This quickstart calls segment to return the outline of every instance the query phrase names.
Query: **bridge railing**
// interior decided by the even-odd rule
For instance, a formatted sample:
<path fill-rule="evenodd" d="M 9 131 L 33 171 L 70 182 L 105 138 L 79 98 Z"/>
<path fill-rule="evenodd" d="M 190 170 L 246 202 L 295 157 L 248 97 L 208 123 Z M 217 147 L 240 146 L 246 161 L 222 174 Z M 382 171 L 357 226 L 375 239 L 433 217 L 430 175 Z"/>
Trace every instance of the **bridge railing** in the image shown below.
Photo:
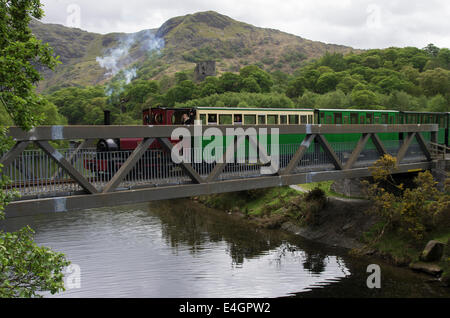
<path fill-rule="evenodd" d="M 215 162 L 205 154 L 203 147 L 183 148 L 183 158 L 190 157 L 187 162 L 174 163 L 172 154 L 174 145 L 171 140 L 173 130 L 180 127 L 194 136 L 204 133 L 213 126 L 57 126 L 39 127 L 27 132 L 13 126 L 8 133 L 16 144 L 7 152 L 1 155 L 0 162 L 3 166 L 2 174 L 12 180 L 6 191 L 17 190 L 21 196 L 19 201 L 58 197 L 82 196 L 86 194 L 95 196 L 133 190 L 162 188 L 175 186 L 169 196 L 178 197 L 187 196 L 193 192 L 182 194 L 174 192 L 183 192 L 183 186 L 198 185 L 199 192 L 223 192 L 235 190 L 300 183 L 301 179 L 306 182 L 321 181 L 327 178 L 326 172 L 334 173 L 332 178 L 358 176 L 367 175 L 367 167 L 386 153 L 396 157 L 399 167 L 404 166 L 403 170 L 416 167 L 425 167 L 424 163 L 432 161 L 430 146 L 437 141 L 438 125 L 292 125 L 240 126 L 245 132 L 249 129 L 264 130 L 269 133 L 278 131 L 279 136 L 289 135 L 290 143 L 262 144 L 249 138 L 241 139 L 247 141 L 241 145 L 236 137 L 232 143 L 216 148 L 224 162 Z M 97 152 L 94 147 L 96 139 L 143 138 L 134 150 L 125 151 Z M 256 148 L 258 160 L 254 161 L 245 158 L 249 152 L 248 148 L 243 158 L 230 162 L 224 159 L 242 146 Z M 273 164 L 272 149 L 278 148 L 278 168 L 269 174 L 261 172 L 261 168 L 267 168 Z M 57 144 L 69 140 L 78 142 L 78 147 L 58 149 Z M 237 126 L 214 126 L 224 136 Z M 161 149 L 148 149 L 155 141 L 159 142 Z M 200 152 L 203 161 L 197 162 L 193 159 Z M 228 188 L 219 186 L 226 183 Z"/>

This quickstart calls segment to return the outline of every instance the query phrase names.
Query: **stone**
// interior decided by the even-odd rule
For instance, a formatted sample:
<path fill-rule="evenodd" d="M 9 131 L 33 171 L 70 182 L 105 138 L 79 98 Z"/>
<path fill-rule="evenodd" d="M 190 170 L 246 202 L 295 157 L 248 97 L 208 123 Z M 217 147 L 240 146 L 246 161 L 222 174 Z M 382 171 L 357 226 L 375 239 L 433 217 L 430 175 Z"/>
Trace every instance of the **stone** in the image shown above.
<path fill-rule="evenodd" d="M 430 240 L 427 244 L 420 256 L 420 260 L 425 262 L 429 262 L 438 261 L 442 258 L 444 251 L 445 244 L 435 240 Z"/>
<path fill-rule="evenodd" d="M 409 265 L 409 269 L 410 268 L 413 270 L 423 272 L 434 276 L 438 276 L 442 273 L 442 269 L 437 265 L 433 263 L 419 262 L 414 262 Z"/>
<path fill-rule="evenodd" d="M 214 61 L 206 61 L 197 63 L 194 74 L 195 81 L 199 82 L 204 80 L 206 77 L 211 76 L 215 76 L 216 74 L 216 62 Z"/>

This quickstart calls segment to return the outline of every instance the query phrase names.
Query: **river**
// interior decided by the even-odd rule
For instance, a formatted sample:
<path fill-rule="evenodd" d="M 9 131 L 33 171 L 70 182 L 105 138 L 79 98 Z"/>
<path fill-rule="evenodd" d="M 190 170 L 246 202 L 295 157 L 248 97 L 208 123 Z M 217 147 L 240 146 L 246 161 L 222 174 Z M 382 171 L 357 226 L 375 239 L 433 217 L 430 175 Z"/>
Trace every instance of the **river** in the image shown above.
<path fill-rule="evenodd" d="M 185 297 L 203 298 L 208 297 L 420 297 L 450 297 L 450 291 L 431 281 L 430 277 L 414 273 L 409 270 L 390 266 L 377 260 L 350 257 L 345 250 L 308 241 L 291 234 L 274 230 L 262 230 L 248 224 L 243 220 L 231 217 L 223 212 L 210 209 L 190 200 L 176 200 L 110 208 L 95 209 L 68 213 L 42 215 L 4 220 L 0 222 L 0 228 L 11 232 L 29 224 L 35 231 L 35 242 L 63 253 L 79 270 L 79 285 L 56 295 L 44 294 L 45 297 L 166 297 L 170 298 Z M 367 287 L 367 265 L 375 263 L 381 266 L 381 289 L 371 289 Z"/>

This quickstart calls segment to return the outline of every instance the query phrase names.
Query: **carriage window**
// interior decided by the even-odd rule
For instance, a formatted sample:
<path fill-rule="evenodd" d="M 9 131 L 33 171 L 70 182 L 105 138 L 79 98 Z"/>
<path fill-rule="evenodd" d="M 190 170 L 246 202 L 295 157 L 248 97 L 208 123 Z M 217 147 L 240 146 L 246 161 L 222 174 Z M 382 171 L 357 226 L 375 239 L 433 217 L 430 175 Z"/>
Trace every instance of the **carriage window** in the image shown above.
<path fill-rule="evenodd" d="M 263 125 L 267 124 L 266 123 L 266 116 L 264 115 L 258 115 L 258 124 Z"/>
<path fill-rule="evenodd" d="M 267 122 L 269 125 L 272 124 L 278 124 L 278 115 L 267 115 Z"/>
<path fill-rule="evenodd" d="M 313 115 L 308 115 L 308 123 L 313 124 Z"/>
<path fill-rule="evenodd" d="M 325 123 L 325 114 L 324 113 L 320 113 L 320 123 Z"/>
<path fill-rule="evenodd" d="M 366 123 L 369 124 L 373 124 L 373 114 L 366 114 Z"/>
<path fill-rule="evenodd" d="M 208 124 L 217 124 L 217 114 L 208 114 Z"/>
<path fill-rule="evenodd" d="M 305 115 L 301 115 L 300 118 L 300 123 L 303 124 L 307 124 L 307 116 Z"/>
<path fill-rule="evenodd" d="M 206 125 L 206 115 L 204 114 L 200 114 L 200 119 L 202 123 L 202 125 Z"/>
<path fill-rule="evenodd" d="M 332 116 L 331 115 L 327 115 L 326 118 L 326 124 L 332 124 Z"/>
<path fill-rule="evenodd" d="M 293 125 L 294 124 L 299 124 L 299 116 L 297 115 L 289 115 L 289 124 Z"/>
<path fill-rule="evenodd" d="M 348 116 L 344 116 L 343 123 L 345 124 L 349 124 L 349 117 Z"/>
<path fill-rule="evenodd" d="M 351 122 L 349 123 L 354 124 L 358 124 L 358 114 L 356 113 L 351 113 L 350 116 L 350 120 Z M 362 116 L 361 116 L 362 118 L 364 117 Z M 363 124 L 363 121 L 362 122 Z"/>
<path fill-rule="evenodd" d="M 364 116 L 360 116 L 360 124 L 365 124 L 365 117 Z M 357 120 L 357 117 L 356 118 Z"/>
<path fill-rule="evenodd" d="M 231 125 L 232 123 L 232 115 L 221 114 L 220 116 L 219 114 L 219 124 L 222 125 Z"/>
<path fill-rule="evenodd" d="M 389 124 L 394 124 L 394 118 L 395 117 L 391 116 L 389 118 Z"/>
<path fill-rule="evenodd" d="M 441 128 L 445 128 L 445 121 L 443 116 L 442 115 L 439 119 L 439 127 Z"/>
<path fill-rule="evenodd" d="M 383 124 L 387 124 L 388 122 L 388 114 L 381 114 L 381 123 Z"/>
<path fill-rule="evenodd" d="M 234 114 L 234 124 L 242 124 L 242 115 L 240 114 Z"/>
<path fill-rule="evenodd" d="M 342 113 L 334 113 L 334 123 L 337 124 L 342 124 Z"/>
<path fill-rule="evenodd" d="M 287 115 L 280 115 L 280 124 L 287 124 Z"/>
<path fill-rule="evenodd" d="M 256 123 L 256 115 L 244 115 L 244 121 L 245 125 L 255 125 Z"/>
<path fill-rule="evenodd" d="M 375 119 L 375 124 L 380 124 L 380 117 L 376 116 Z"/>

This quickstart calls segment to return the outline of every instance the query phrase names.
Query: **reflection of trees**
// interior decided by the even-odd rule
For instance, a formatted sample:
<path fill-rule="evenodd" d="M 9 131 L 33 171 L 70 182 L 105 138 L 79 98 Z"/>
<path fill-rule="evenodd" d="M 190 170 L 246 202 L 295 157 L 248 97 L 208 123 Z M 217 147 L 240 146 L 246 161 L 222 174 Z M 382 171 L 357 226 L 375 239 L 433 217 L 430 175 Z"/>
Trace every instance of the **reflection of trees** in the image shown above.
<path fill-rule="evenodd" d="M 200 252 L 202 248 L 210 243 L 227 242 L 227 251 L 232 259 L 233 264 L 239 265 L 243 263 L 245 258 L 253 258 L 274 250 L 276 254 L 275 259 L 281 266 L 282 260 L 289 252 L 291 256 L 299 257 L 299 265 L 302 264 L 304 268 L 314 274 L 318 274 L 324 271 L 326 266 L 326 254 L 319 252 L 324 247 L 311 246 L 303 243 L 301 248 L 287 242 L 288 238 L 291 242 L 295 237 L 281 231 L 261 230 L 239 218 L 231 218 L 223 212 L 207 208 L 200 204 L 189 200 L 177 200 L 173 201 L 162 201 L 150 204 L 150 213 L 158 217 L 162 224 L 162 233 L 165 240 L 176 251 L 180 247 L 184 248 L 188 247 L 192 254 Z"/>
<path fill-rule="evenodd" d="M 307 270 L 313 274 L 319 274 L 325 271 L 326 265 L 326 261 L 325 261 L 328 256 L 326 254 L 322 253 L 316 248 L 312 248 L 305 245 L 300 250 L 298 247 L 287 242 L 283 242 L 277 249 L 276 254 L 276 260 L 281 267 L 282 260 L 289 254 L 293 257 L 297 258 L 302 264 L 304 269 Z"/>
<path fill-rule="evenodd" d="M 323 254 L 315 252 L 316 253 L 309 253 L 305 251 L 304 256 L 305 254 L 305 259 L 303 263 L 304 270 L 305 269 L 309 271 L 313 274 L 318 274 L 322 273 L 325 269 L 326 266 L 325 259 L 328 256 Z"/>
<path fill-rule="evenodd" d="M 286 237 L 283 233 L 272 231 L 263 231 L 247 223 L 241 219 L 232 219 L 223 212 L 209 209 L 195 202 L 187 200 L 178 200 L 169 202 L 165 201 L 152 204 L 150 210 L 152 214 L 156 216 L 161 220 L 163 236 L 167 243 L 176 250 L 180 247 L 188 246 L 192 253 L 198 253 L 206 243 L 220 242 L 225 241 L 228 247 L 227 250 L 231 257 L 234 264 L 242 264 L 245 258 L 252 258 L 263 254 L 268 251 L 278 247 Z"/>

